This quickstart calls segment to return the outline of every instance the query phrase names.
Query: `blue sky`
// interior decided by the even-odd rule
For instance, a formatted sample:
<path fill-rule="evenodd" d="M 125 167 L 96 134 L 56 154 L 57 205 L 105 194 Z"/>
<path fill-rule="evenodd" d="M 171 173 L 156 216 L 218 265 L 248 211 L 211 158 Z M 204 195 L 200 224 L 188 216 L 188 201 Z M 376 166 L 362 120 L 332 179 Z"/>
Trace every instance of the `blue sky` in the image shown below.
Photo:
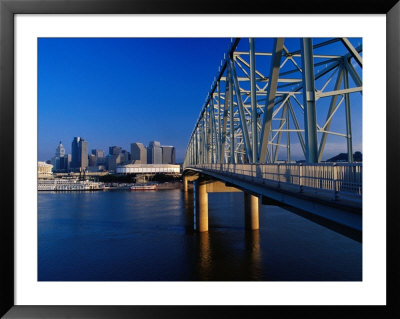
<path fill-rule="evenodd" d="M 90 149 L 103 149 L 108 153 L 108 146 L 116 145 L 130 151 L 130 142 L 141 142 L 146 145 L 152 140 L 158 140 L 163 145 L 172 145 L 176 147 L 177 162 L 183 161 L 186 145 L 217 70 L 230 42 L 230 38 L 183 38 L 177 39 L 143 38 L 108 38 L 89 39 L 83 38 L 39 38 L 38 86 L 38 160 L 49 160 L 53 155 L 60 140 L 69 154 L 73 137 L 80 136 L 88 141 Z M 361 97 L 354 101 L 353 128 L 354 142 L 354 151 L 361 150 Z M 339 152 L 335 149 L 330 152 L 335 155 Z M 285 42 L 290 48 L 290 41 Z M 354 45 L 361 41 L 356 39 Z"/>

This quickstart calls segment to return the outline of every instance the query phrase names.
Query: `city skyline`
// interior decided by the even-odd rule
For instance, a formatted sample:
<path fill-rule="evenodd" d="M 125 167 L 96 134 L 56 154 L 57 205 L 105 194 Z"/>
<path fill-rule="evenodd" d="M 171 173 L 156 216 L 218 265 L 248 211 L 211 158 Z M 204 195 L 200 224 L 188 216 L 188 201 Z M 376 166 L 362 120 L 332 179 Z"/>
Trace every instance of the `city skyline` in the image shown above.
<path fill-rule="evenodd" d="M 114 145 L 108 147 L 108 155 L 104 149 L 91 149 L 89 152 L 89 142 L 82 137 L 74 137 L 71 144 L 71 153 L 68 152 L 60 140 L 52 158 L 48 160 L 39 162 L 52 163 L 54 171 L 73 171 L 90 169 L 100 171 L 106 170 L 111 171 L 115 171 L 118 166 L 123 166 L 129 164 L 176 164 L 176 150 L 174 146 L 168 145 L 163 145 L 158 141 L 150 141 L 146 148 L 141 142 L 134 142 L 130 144 L 130 151 L 127 150 L 120 146 Z M 157 155 L 153 154 L 155 150 L 157 146 Z"/>
<path fill-rule="evenodd" d="M 156 140 L 152 140 L 148 142 L 148 146 L 145 144 L 141 142 L 137 141 L 129 143 L 129 147 L 125 147 L 117 143 L 115 143 L 107 147 L 103 148 L 94 148 L 89 146 L 90 141 L 89 141 L 84 138 L 80 136 L 75 136 L 72 138 L 72 142 L 69 143 L 61 140 L 59 140 L 57 146 L 53 149 L 55 149 L 51 157 L 54 157 L 54 155 L 58 156 L 62 156 L 73 153 L 72 152 L 72 146 L 70 146 L 68 149 L 67 145 L 71 145 L 72 145 L 73 142 L 75 138 L 79 138 L 88 143 L 88 155 L 94 154 L 94 151 L 103 151 L 104 153 L 104 157 L 110 154 L 112 155 L 112 152 L 109 151 L 113 148 L 120 148 L 120 151 L 123 150 L 129 151 L 131 147 L 132 144 L 141 144 L 145 147 L 147 148 L 152 142 L 158 142 L 160 143 L 160 147 L 175 147 L 172 145 L 165 145 Z M 60 149 L 60 146 L 62 146 L 62 149 Z M 108 148 L 108 153 L 107 151 Z"/>
<path fill-rule="evenodd" d="M 190 135 L 218 68 L 230 42 L 230 38 L 198 38 L 194 39 L 158 38 L 99 38 L 95 39 L 85 38 L 75 39 L 39 38 L 38 70 L 38 160 L 46 161 L 54 155 L 54 147 L 60 140 L 65 142 L 69 153 L 69 141 L 72 136 L 85 136 L 90 148 L 107 150 L 110 145 L 119 145 L 129 150 L 131 141 L 151 141 L 160 136 L 166 145 L 174 145 L 176 149 L 176 162 L 182 162 Z M 353 109 L 353 151 L 362 151 L 361 97 L 356 97 Z M 343 142 L 337 143 L 331 141 L 325 155 L 325 159 L 344 151 Z M 302 158 L 300 146 L 293 144 L 293 160 Z M 350 39 L 356 47 L 361 39 Z M 285 43 L 290 49 L 292 39 L 288 39 Z M 245 40 L 239 45 L 246 45 Z"/>
<path fill-rule="evenodd" d="M 230 41 L 230 38 L 213 39 L 63 39 L 41 38 L 37 41 L 39 46 L 38 65 L 38 160 L 47 160 L 54 155 L 54 147 L 60 140 L 65 142 L 74 136 L 84 136 L 90 143 L 89 149 L 107 149 L 112 145 L 118 144 L 128 149 L 131 141 L 151 141 L 161 136 L 166 145 L 175 145 L 177 152 L 177 161 L 183 161 L 186 146 L 196 118 L 210 85 L 210 74 L 214 74 Z M 185 74 L 188 67 L 192 67 L 194 76 L 189 82 Z"/>

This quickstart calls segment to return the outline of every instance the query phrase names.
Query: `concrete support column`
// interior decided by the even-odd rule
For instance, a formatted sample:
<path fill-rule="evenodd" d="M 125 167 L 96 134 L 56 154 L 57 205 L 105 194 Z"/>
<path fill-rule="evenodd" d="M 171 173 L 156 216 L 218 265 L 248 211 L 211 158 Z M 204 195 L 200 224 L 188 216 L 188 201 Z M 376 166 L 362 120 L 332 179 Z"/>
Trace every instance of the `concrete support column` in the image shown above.
<path fill-rule="evenodd" d="M 248 193 L 244 192 L 244 198 L 245 220 L 245 228 L 251 230 L 255 230 L 259 229 L 259 198 Z"/>
<path fill-rule="evenodd" d="M 208 231 L 208 196 L 206 184 L 203 184 L 199 183 L 199 190 L 198 194 L 199 204 L 198 214 L 196 214 L 196 221 L 197 229 L 199 232 L 203 232 Z"/>
<path fill-rule="evenodd" d="M 188 181 L 186 176 L 184 176 L 184 191 L 187 192 L 188 190 Z"/>
<path fill-rule="evenodd" d="M 201 184 L 199 180 L 195 180 L 193 183 L 194 208 L 194 217 L 195 229 L 199 232 L 204 232 L 208 231 L 208 197 L 207 188 L 206 184 Z"/>

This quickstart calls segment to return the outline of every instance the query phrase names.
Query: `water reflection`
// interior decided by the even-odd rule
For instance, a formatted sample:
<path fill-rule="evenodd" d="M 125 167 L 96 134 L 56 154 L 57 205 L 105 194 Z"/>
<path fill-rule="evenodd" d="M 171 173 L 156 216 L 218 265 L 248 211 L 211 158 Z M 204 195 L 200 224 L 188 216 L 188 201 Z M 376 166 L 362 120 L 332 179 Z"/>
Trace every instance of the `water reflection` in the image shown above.
<path fill-rule="evenodd" d="M 191 191 L 184 192 L 183 190 L 183 195 L 182 197 L 183 201 L 182 205 L 184 209 L 183 220 L 187 233 L 193 233 L 194 227 L 194 213 L 193 196 L 193 192 Z"/>
<path fill-rule="evenodd" d="M 250 280 L 259 280 L 261 276 L 262 272 L 261 271 L 262 267 L 261 262 L 260 236 L 259 230 L 247 230 L 244 237 L 245 247 L 245 254 L 247 262 L 246 261 L 248 272 L 248 276 Z"/>
<path fill-rule="evenodd" d="M 209 232 L 203 232 L 197 234 L 198 242 L 197 250 L 198 254 L 199 276 L 199 280 L 210 280 L 212 275 L 212 254 L 210 242 L 210 237 Z"/>

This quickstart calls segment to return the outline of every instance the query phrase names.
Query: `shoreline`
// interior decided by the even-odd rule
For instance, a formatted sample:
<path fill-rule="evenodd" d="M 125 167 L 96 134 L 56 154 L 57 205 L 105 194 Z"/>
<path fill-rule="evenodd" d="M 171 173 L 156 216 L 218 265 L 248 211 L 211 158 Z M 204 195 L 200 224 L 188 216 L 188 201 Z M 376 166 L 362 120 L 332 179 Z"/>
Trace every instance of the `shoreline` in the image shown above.
<path fill-rule="evenodd" d="M 136 184 L 132 184 L 120 183 L 120 185 L 112 186 L 108 186 L 107 188 L 101 189 L 91 189 L 83 190 L 77 189 L 65 190 L 67 189 L 61 190 L 39 190 L 38 188 L 38 192 L 88 192 L 97 191 L 95 192 L 102 191 L 130 191 L 130 187 Z M 183 184 L 182 180 L 177 182 L 166 182 L 158 184 L 157 185 L 157 190 L 162 190 L 179 189 L 183 189 Z"/>

